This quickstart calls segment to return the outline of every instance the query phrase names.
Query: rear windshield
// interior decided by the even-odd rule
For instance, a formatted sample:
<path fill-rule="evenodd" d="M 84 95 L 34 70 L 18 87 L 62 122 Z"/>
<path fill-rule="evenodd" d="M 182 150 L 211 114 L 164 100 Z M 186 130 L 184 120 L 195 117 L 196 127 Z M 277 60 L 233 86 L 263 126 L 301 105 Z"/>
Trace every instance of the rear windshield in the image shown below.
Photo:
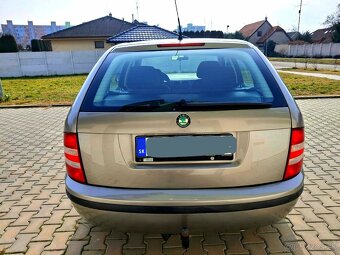
<path fill-rule="evenodd" d="M 188 110 L 192 111 L 240 109 L 250 109 L 276 107 L 283 107 L 287 106 L 280 90 L 275 80 L 256 51 L 252 49 L 231 48 L 227 49 L 170 50 L 166 51 L 125 52 L 110 53 L 100 68 L 91 84 L 81 107 L 81 111 L 91 112 L 96 111 L 128 111 L 132 112 L 143 111 L 179 111 Z"/>

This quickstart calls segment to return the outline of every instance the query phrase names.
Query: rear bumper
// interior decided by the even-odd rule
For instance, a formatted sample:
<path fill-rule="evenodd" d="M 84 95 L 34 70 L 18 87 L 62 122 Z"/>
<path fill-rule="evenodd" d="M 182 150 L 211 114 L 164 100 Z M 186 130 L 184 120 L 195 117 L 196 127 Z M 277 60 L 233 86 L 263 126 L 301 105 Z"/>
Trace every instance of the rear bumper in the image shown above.
<path fill-rule="evenodd" d="M 303 189 L 303 173 L 287 181 L 251 187 L 216 189 L 159 190 L 109 188 L 80 184 L 67 177 L 66 182 L 66 191 L 78 212 L 88 220 L 97 225 L 103 225 L 123 231 L 178 233 L 184 226 L 194 230 L 220 230 L 241 229 L 270 224 L 283 218 L 294 206 Z"/>

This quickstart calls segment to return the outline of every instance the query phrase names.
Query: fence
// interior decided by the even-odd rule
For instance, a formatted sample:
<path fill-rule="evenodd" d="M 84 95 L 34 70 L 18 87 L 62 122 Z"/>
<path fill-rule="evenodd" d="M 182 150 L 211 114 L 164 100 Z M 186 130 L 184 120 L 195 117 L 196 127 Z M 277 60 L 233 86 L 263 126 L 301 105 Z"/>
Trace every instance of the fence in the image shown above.
<path fill-rule="evenodd" d="M 276 45 L 275 50 L 275 52 L 279 53 L 285 56 L 292 57 L 340 57 L 340 43 L 323 43 L 321 44 L 312 44 L 296 45 L 292 45 L 284 44 Z"/>
<path fill-rule="evenodd" d="M 11 77 L 34 76 L 64 75 L 71 74 L 76 74 L 89 73 L 96 62 L 105 51 L 106 50 L 97 50 L 93 51 L 76 51 L 54 52 L 30 52 L 8 53 L 0 53 L 0 77 Z"/>

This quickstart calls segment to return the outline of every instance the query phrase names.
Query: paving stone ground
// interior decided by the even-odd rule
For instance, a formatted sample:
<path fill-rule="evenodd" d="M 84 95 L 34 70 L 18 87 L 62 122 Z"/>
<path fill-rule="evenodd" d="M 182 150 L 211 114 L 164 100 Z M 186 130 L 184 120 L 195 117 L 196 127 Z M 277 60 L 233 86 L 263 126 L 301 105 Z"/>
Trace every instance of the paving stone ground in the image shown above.
<path fill-rule="evenodd" d="M 304 114 L 306 128 L 305 179 L 305 189 L 297 205 L 287 217 L 278 223 L 270 226 L 233 233 L 199 233 L 192 236 L 190 248 L 186 251 L 182 250 L 179 236 L 173 236 L 166 242 L 158 235 L 148 235 L 128 233 L 109 232 L 90 225 L 78 215 L 65 194 L 63 146 L 62 141 L 63 122 L 69 108 L 0 109 L 0 254 L 87 254 L 196 254 L 207 254 L 211 255 L 224 254 L 326 254 L 340 254 L 340 105 L 340 99 L 319 99 L 317 100 L 299 100 L 298 103 Z"/>

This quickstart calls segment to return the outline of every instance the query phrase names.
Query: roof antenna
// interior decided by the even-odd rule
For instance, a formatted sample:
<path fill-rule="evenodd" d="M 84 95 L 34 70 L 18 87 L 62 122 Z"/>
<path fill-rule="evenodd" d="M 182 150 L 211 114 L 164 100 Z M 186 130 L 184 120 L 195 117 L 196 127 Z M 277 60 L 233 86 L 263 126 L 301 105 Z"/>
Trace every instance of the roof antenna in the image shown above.
<path fill-rule="evenodd" d="M 175 2 L 176 11 L 177 15 L 178 21 L 179 30 L 178 28 L 179 33 L 178 40 L 180 40 L 180 42 L 183 38 L 182 30 L 180 22 L 180 20 L 178 12 L 177 2 L 178 1 L 174 0 Z"/>

